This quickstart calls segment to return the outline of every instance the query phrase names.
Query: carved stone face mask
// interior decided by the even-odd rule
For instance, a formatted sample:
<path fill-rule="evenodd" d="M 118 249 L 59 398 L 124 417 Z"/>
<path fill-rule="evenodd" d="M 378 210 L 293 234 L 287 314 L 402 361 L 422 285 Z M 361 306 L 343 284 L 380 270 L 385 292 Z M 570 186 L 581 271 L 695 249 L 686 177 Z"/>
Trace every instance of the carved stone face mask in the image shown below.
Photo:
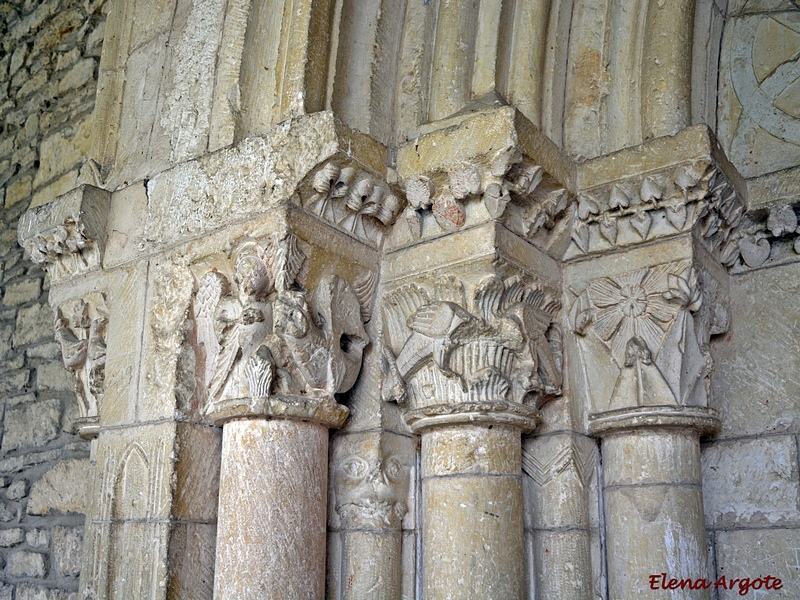
<path fill-rule="evenodd" d="M 359 527 L 375 529 L 398 529 L 407 510 L 406 502 L 409 486 L 410 465 L 413 458 L 413 451 L 410 440 L 379 439 L 374 433 L 340 438 L 341 443 L 336 449 L 334 459 L 335 468 L 334 473 L 335 509 L 346 527 Z M 408 450 L 403 448 L 403 444 L 409 446 Z"/>

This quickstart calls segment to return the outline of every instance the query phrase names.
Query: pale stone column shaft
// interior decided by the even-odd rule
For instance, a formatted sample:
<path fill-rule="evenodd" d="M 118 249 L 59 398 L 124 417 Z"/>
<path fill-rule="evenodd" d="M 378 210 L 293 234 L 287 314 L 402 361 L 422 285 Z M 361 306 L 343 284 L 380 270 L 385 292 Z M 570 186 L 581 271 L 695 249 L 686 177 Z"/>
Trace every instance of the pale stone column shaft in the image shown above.
<path fill-rule="evenodd" d="M 521 435 L 519 429 L 500 425 L 468 425 L 460 424 L 422 430 L 423 558 L 423 586 L 425 600 L 465 600 L 477 598 L 520 599 L 524 597 L 523 494 L 521 476 Z"/>
<path fill-rule="evenodd" d="M 707 556 L 701 480 L 699 432 L 691 429 L 671 428 L 648 429 L 632 428 L 609 433 L 602 438 L 604 473 L 604 493 L 609 589 L 609 600 L 625 600 L 631 598 L 662 598 L 703 600 L 711 597 L 709 589 L 688 589 L 664 590 L 660 573 L 666 573 L 666 580 L 707 578 Z M 651 575 L 658 575 L 655 589 L 651 589 L 650 580 Z"/>
<path fill-rule="evenodd" d="M 398 530 L 381 532 L 373 531 L 348 531 L 343 534 L 344 569 L 341 596 L 342 600 L 400 600 L 402 590 L 402 564 L 401 560 L 402 544 L 402 532 Z"/>
<path fill-rule="evenodd" d="M 325 576 L 328 428 L 322 424 L 286 419 L 245 418 L 224 423 L 214 594 L 216 600 L 258 600 L 266 598 L 299 599 L 323 599 Z"/>

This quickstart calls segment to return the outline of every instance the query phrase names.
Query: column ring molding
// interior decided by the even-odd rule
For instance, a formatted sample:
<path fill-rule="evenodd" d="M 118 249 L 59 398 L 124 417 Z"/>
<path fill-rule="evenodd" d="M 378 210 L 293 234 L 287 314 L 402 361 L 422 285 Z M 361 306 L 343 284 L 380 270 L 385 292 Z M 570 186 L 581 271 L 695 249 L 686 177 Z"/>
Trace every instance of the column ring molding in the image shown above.
<path fill-rule="evenodd" d="M 716 410 L 710 408 L 667 405 L 658 406 L 652 405 L 593 414 L 589 414 L 589 434 L 597 436 L 603 436 L 628 430 L 647 428 L 656 428 L 685 429 L 697 431 L 701 436 L 712 435 L 719 431 L 721 427 L 721 421 Z"/>

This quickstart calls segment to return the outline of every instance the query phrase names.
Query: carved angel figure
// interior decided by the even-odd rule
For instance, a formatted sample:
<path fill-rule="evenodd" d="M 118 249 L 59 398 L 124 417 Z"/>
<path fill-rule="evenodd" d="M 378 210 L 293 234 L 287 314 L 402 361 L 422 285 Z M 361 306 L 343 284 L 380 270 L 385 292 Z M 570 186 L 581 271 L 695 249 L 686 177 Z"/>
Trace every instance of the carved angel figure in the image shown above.
<path fill-rule="evenodd" d="M 295 396 L 331 396 L 352 387 L 360 369 L 362 352 L 368 341 L 360 316 L 360 304 L 348 284 L 335 275 L 323 277 L 312 300 L 296 283 L 304 260 L 294 237 L 274 235 L 262 242 L 247 238 L 235 246 L 230 257 L 231 272 L 228 276 L 217 270 L 210 270 L 201 277 L 193 306 L 197 351 L 204 384 L 208 412 L 220 401 L 244 398 L 264 398 L 272 395 Z"/>

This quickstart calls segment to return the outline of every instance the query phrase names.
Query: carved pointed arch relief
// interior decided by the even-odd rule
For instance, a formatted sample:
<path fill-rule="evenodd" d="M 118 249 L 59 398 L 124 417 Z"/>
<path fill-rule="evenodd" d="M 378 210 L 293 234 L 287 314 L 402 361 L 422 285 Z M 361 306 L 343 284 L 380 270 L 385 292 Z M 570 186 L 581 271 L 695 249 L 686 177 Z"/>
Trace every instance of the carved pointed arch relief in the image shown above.
<path fill-rule="evenodd" d="M 554 290 L 539 282 L 521 275 L 508 276 L 488 275 L 468 285 L 454 276 L 444 276 L 403 285 L 387 293 L 383 299 L 384 347 L 383 359 L 384 377 L 382 392 L 384 400 L 397 402 L 406 406 L 405 419 L 411 425 L 427 416 L 479 412 L 507 412 L 511 420 L 527 418 L 548 400 L 561 394 L 562 376 L 561 334 L 556 319 L 561 305 Z"/>
<path fill-rule="evenodd" d="M 394 247 L 461 229 L 470 224 L 491 220 L 499 221 L 516 234 L 553 255 L 561 255 L 569 241 L 569 218 L 573 196 L 541 167 L 523 156 L 518 148 L 511 147 L 494 153 L 491 157 L 471 162 L 462 162 L 441 170 L 409 177 L 403 181 L 408 205 L 399 217 L 390 240 L 390 246 Z"/>
<path fill-rule="evenodd" d="M 728 327 L 727 305 L 720 283 L 705 269 L 686 259 L 591 281 L 581 292 L 574 292 L 569 319 L 579 350 L 579 367 L 585 388 L 590 395 L 590 412 L 596 413 L 634 407 L 664 405 L 707 407 L 713 363 L 708 345 L 711 337 L 726 332 Z"/>
<path fill-rule="evenodd" d="M 189 316 L 199 400 L 203 413 L 216 420 L 243 414 L 260 414 L 316 420 L 340 426 L 348 414 L 347 408 L 336 403 L 334 395 L 349 390 L 359 373 L 364 349 L 369 341 L 362 319 L 368 313 L 374 290 L 374 278 L 365 271 L 355 278 L 355 288 L 337 274 L 324 274 L 308 289 L 306 257 L 299 240 L 292 233 L 275 233 L 260 239 L 244 238 L 234 243 L 229 253 L 206 258 L 192 266 L 195 285 Z"/>

